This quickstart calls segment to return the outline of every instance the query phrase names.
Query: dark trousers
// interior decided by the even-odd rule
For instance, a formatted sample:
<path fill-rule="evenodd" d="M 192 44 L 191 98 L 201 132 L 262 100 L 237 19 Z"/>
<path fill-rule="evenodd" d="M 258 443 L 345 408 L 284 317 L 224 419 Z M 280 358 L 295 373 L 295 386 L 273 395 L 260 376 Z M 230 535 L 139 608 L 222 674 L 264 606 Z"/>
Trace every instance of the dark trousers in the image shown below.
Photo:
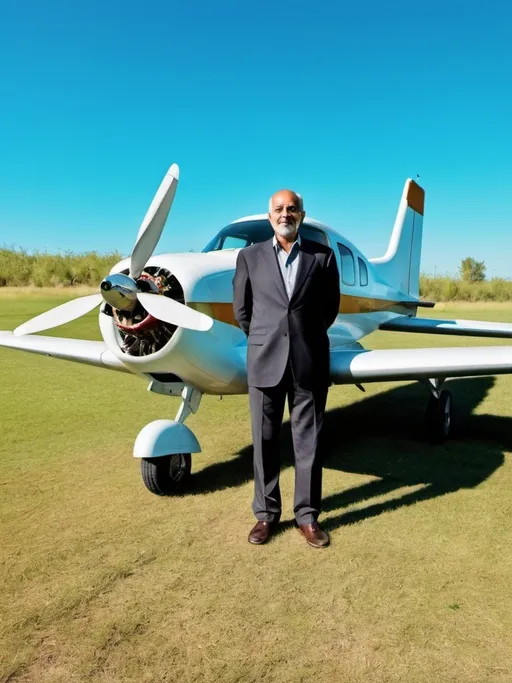
<path fill-rule="evenodd" d="M 285 400 L 288 398 L 295 463 L 295 480 L 294 513 L 297 524 L 315 523 L 320 512 L 322 480 L 322 466 L 321 455 L 318 450 L 319 437 L 321 432 L 327 395 L 327 386 L 311 391 L 305 390 L 299 387 L 294 380 L 292 371 L 289 364 L 283 377 L 277 386 L 268 388 L 249 387 L 249 392 L 254 452 L 254 489 L 253 512 L 259 521 L 279 521 L 281 513 L 281 497 L 279 484 L 280 462 L 278 447 L 278 438 L 283 416 Z"/>

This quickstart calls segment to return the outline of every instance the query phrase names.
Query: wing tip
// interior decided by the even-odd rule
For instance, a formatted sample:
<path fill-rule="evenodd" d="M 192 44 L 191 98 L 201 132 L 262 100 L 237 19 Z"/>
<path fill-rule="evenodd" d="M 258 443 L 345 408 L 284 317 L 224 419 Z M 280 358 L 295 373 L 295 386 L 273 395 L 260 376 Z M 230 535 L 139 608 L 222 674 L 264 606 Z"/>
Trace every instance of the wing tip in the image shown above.
<path fill-rule="evenodd" d="M 178 182 L 180 174 L 179 166 L 175 163 L 173 163 L 170 167 L 168 171 L 168 175 L 173 176 L 171 177 L 175 178 Z"/>

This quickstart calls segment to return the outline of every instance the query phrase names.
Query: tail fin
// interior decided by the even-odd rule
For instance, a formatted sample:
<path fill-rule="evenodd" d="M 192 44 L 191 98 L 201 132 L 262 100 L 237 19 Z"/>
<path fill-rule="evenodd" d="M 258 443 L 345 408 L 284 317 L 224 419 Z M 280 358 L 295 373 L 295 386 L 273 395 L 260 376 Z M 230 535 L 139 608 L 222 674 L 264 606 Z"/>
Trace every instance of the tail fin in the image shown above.
<path fill-rule="evenodd" d="M 419 281 L 425 192 L 415 181 L 408 179 L 405 184 L 388 248 L 385 255 L 379 258 L 370 259 L 370 262 L 376 266 L 377 271 L 388 284 L 413 297 L 419 297 Z"/>

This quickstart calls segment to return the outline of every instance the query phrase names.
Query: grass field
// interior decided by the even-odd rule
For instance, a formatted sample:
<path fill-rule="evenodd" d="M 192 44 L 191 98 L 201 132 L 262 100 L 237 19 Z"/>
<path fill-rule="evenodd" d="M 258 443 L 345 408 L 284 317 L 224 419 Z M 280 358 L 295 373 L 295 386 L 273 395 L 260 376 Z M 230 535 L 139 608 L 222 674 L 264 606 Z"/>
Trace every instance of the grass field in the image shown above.
<path fill-rule="evenodd" d="M 110 372 L 0 348 L 0 472 L 1 558 L 0 681 L 50 683 L 78 681 L 118 682 L 314 682 L 345 683 L 508 682 L 512 680 L 512 462 L 512 377 L 484 378 L 451 382 L 456 408 L 455 439 L 437 448 L 421 440 L 426 391 L 417 384 L 369 385 L 364 395 L 354 387 L 335 387 L 330 392 L 325 434 L 329 441 L 324 480 L 324 523 L 331 533 L 332 547 L 321 551 L 308 548 L 292 525 L 293 472 L 287 426 L 282 430 L 284 530 L 266 546 L 254 548 L 245 541 L 253 520 L 250 508 L 252 494 L 250 431 L 247 397 L 204 397 L 200 411 L 187 422 L 198 437 L 204 451 L 193 458 L 194 484 L 189 494 L 174 498 L 156 498 L 145 489 L 131 451 L 137 432 L 152 419 L 174 416 L 178 401 L 147 393 L 138 379 Z M 0 299 L 0 329 L 9 329 L 69 297 L 66 292 L 25 295 L 4 291 Z M 379 333 L 368 338 L 368 347 L 485 344 L 486 340 Z M 428 314 L 511 321 L 512 305 L 443 305 Z M 94 313 L 54 333 L 98 339 Z"/>

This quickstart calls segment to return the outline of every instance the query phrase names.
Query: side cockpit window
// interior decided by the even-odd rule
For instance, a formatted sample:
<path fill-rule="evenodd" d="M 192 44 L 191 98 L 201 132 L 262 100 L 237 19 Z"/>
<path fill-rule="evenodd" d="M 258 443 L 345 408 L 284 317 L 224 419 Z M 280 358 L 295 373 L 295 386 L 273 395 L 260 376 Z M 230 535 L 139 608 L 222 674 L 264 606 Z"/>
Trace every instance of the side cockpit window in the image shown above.
<path fill-rule="evenodd" d="M 328 238 L 326 234 L 323 230 L 317 228 L 306 224 L 302 224 L 299 230 L 300 235 L 307 239 L 324 245 L 329 247 L 329 242 Z"/>
<path fill-rule="evenodd" d="M 348 286 L 353 286 L 356 284 L 354 256 L 351 250 L 343 244 L 338 243 L 338 248 L 340 256 L 341 272 L 342 283 Z"/>
<path fill-rule="evenodd" d="M 359 257 L 358 256 L 359 274 L 359 282 L 361 287 L 369 285 L 368 284 L 368 270 L 365 262 Z"/>
<path fill-rule="evenodd" d="M 223 250 L 230 249 L 238 249 L 247 246 L 247 239 L 245 236 L 231 235 L 225 235 L 221 240 L 219 249 Z"/>

